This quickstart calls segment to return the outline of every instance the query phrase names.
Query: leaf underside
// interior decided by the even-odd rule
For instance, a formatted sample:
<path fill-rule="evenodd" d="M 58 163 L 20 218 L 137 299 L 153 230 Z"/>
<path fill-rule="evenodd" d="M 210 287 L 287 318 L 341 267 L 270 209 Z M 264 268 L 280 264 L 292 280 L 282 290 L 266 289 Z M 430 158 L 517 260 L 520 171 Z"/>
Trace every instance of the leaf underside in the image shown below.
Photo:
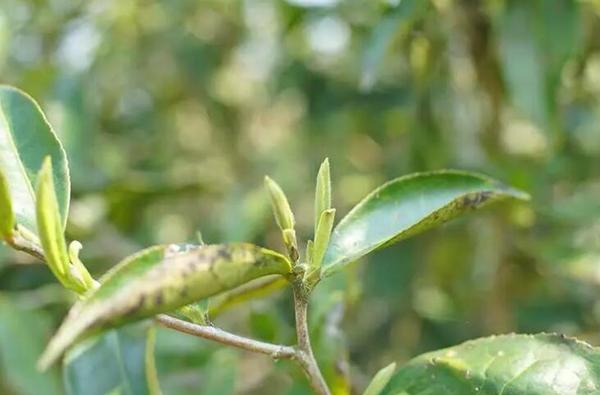
<path fill-rule="evenodd" d="M 323 263 L 324 275 L 331 274 L 374 250 L 421 232 L 465 213 L 484 206 L 491 202 L 505 198 L 528 199 L 526 194 L 487 177 L 471 173 L 447 170 L 437 172 L 413 174 L 393 180 L 383 185 L 371 193 L 349 212 L 334 229 Z"/>
<path fill-rule="evenodd" d="M 157 314 L 172 311 L 180 307 L 231 289 L 259 277 L 276 274 L 287 275 L 291 269 L 289 261 L 283 256 L 273 251 L 244 243 L 198 246 L 182 251 L 177 245 L 151 247 L 125 260 L 110 271 L 100 280 L 101 285 L 90 293 L 84 300 L 74 305 L 44 354 L 40 361 L 40 367 L 44 368 L 54 361 L 69 347 L 79 339 L 106 329 L 121 326 L 126 323 L 151 317 Z"/>
<path fill-rule="evenodd" d="M 557 334 L 521 335 L 511 334 L 473 340 L 457 346 L 421 355 L 411 361 L 396 373 L 381 395 L 588 395 L 600 393 L 600 351 L 583 342 Z"/>

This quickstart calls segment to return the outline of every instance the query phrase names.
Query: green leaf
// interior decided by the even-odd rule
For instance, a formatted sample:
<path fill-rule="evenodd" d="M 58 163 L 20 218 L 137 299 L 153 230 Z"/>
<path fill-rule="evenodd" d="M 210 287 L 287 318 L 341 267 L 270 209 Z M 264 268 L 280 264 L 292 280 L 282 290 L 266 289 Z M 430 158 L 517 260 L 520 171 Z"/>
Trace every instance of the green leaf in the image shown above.
<path fill-rule="evenodd" d="M 527 194 L 504 185 L 499 182 L 481 175 L 458 171 L 449 170 L 435 172 L 414 174 L 398 178 L 381 186 L 366 197 L 343 218 L 333 231 L 323 263 L 324 275 L 331 274 L 372 251 L 413 235 L 467 212 L 499 199 L 510 197 L 522 199 L 529 199 Z"/>
<path fill-rule="evenodd" d="M 322 212 L 331 208 L 331 188 L 330 169 L 329 160 L 326 158 L 321 165 L 318 171 L 315 194 L 315 199 L 314 234 L 317 235 L 319 223 Z"/>
<path fill-rule="evenodd" d="M 419 394 L 438 395 L 588 395 L 600 393 L 600 351 L 582 342 L 556 334 L 522 335 L 512 334 L 473 340 L 454 347 L 425 354 L 415 358 L 397 372 L 382 395 L 415 395 Z"/>
<path fill-rule="evenodd" d="M 295 225 L 295 221 L 294 216 L 286 196 L 280 186 L 273 180 L 267 176 L 265 176 L 265 187 L 269 195 L 271 202 L 274 215 L 277 223 L 281 230 L 294 229 Z"/>
<path fill-rule="evenodd" d="M 316 269 L 320 268 L 326 250 L 329 242 L 334 221 L 336 209 L 327 209 L 321 214 L 317 229 L 317 233 L 315 235 L 315 239 L 311 254 L 311 265 L 312 269 Z"/>
<path fill-rule="evenodd" d="M 36 217 L 39 236 L 47 263 L 56 277 L 68 287 L 70 284 L 66 281 L 69 262 L 69 257 L 64 236 L 53 183 L 52 170 L 52 166 L 50 157 L 46 157 L 40 170 L 38 175 L 36 189 Z M 86 289 L 82 287 L 79 289 L 74 289 L 79 292 Z"/>
<path fill-rule="evenodd" d="M 362 395 L 380 395 L 390 380 L 396 368 L 396 363 L 392 363 L 378 371 Z"/>
<path fill-rule="evenodd" d="M 35 361 L 43 351 L 44 340 L 51 331 L 52 321 L 43 311 L 33 311 L 20 308 L 16 304 L 15 298 L 10 298 L 0 295 L 0 360 L 2 367 L 1 387 L 13 390 L 15 394 L 26 395 L 58 395 L 62 393 L 58 376 L 56 370 L 43 373 L 38 372 L 35 367 Z"/>
<path fill-rule="evenodd" d="M 8 183 L 3 171 L 0 167 L 0 237 L 10 237 L 13 231 L 15 224 L 15 220 Z"/>
<path fill-rule="evenodd" d="M 36 224 L 34 187 L 37 183 L 38 172 L 45 157 L 50 156 L 54 165 L 54 169 L 52 174 L 56 192 L 62 228 L 66 225 L 70 191 L 69 173 L 66 155 L 60 143 L 37 103 L 25 93 L 17 89 L 6 86 L 0 86 L 0 164 L 9 188 L 17 224 L 35 233 L 37 229 Z"/>
<path fill-rule="evenodd" d="M 77 340 L 105 329 L 117 327 L 129 322 L 153 316 L 159 313 L 167 312 L 236 287 L 256 278 L 273 274 L 287 275 L 291 270 L 290 262 L 283 256 L 273 251 L 245 243 L 236 243 L 225 245 L 209 245 L 181 251 L 178 246 L 155 246 L 142 251 L 126 259 L 110 271 L 100 280 L 101 285 L 87 296 L 85 300 L 75 304 L 40 360 L 40 367 L 46 368 Z"/>
<path fill-rule="evenodd" d="M 135 395 L 158 394 L 152 379 L 154 372 L 148 372 L 153 366 L 147 367 L 147 358 L 153 358 L 153 328 L 149 325 L 143 323 L 131 325 L 104 333 L 89 339 L 76 346 L 66 354 L 63 369 L 63 377 L 67 395 L 104 395 L 112 392 L 116 392 L 122 395 Z"/>

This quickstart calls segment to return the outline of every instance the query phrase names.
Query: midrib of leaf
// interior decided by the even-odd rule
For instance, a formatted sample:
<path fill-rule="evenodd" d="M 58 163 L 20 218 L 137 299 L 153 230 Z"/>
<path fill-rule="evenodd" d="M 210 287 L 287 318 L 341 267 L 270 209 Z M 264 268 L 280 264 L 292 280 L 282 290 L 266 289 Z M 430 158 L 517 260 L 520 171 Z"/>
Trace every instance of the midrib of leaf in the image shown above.
<path fill-rule="evenodd" d="M 6 174 L 10 190 L 13 197 L 13 206 L 18 220 L 23 221 L 24 219 L 35 218 L 34 208 L 35 206 L 34 191 L 20 157 L 15 143 L 13 137 L 9 123 L 2 110 L 0 110 L 0 165 L 6 170 Z M 35 232 L 36 228 L 36 223 L 26 223 L 22 225 L 25 225 Z M 23 177 L 10 177 L 16 172 L 20 173 Z"/>
<path fill-rule="evenodd" d="M 122 381 L 124 388 L 126 394 L 133 395 L 131 383 L 130 383 L 123 360 L 123 356 L 121 350 L 121 348 L 118 331 L 113 331 L 111 337 L 115 339 L 111 341 L 111 345 L 113 346 L 116 359 L 119 367 L 119 371 L 122 377 Z"/>

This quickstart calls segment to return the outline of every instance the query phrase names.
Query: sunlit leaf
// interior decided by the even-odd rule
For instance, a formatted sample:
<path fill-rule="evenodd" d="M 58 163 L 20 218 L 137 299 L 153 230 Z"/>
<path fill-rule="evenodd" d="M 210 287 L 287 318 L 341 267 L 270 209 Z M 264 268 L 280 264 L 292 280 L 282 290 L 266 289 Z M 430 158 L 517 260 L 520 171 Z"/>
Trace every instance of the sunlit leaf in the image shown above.
<path fill-rule="evenodd" d="M 11 235 L 15 225 L 15 221 L 10 192 L 7 180 L 1 168 L 0 169 L 0 237 L 7 237 Z"/>
<path fill-rule="evenodd" d="M 586 395 L 597 394 L 600 390 L 600 351 L 582 342 L 555 334 L 525 335 L 512 334 L 473 340 L 454 347 L 425 354 L 413 359 L 396 373 L 381 395 L 415 395 L 419 394 L 442 395 L 512 395 Z"/>
<path fill-rule="evenodd" d="M 68 395 L 104 395 L 116 390 L 122 395 L 158 395 L 159 393 L 155 387 L 156 383 L 152 382 L 153 372 L 148 372 L 147 359 L 153 357 L 153 349 L 152 336 L 149 332 L 154 330 L 151 326 L 144 324 L 135 324 L 107 332 L 89 339 L 79 344 L 68 352 L 65 357 L 63 372 L 65 388 Z M 148 368 L 153 370 L 153 365 Z"/>
<path fill-rule="evenodd" d="M 142 319 L 163 312 L 167 312 L 236 287 L 256 278 L 274 274 L 287 275 L 291 269 L 290 262 L 283 256 L 273 251 L 244 243 L 223 245 L 206 245 L 181 252 L 176 246 L 160 246 L 152 247 L 128 258 L 118 265 L 100 280 L 101 285 L 82 301 L 74 305 L 58 332 L 49 345 L 40 362 L 40 367 L 46 367 L 62 354 L 69 346 L 82 337 L 109 328 L 117 327 L 129 322 Z"/>
<path fill-rule="evenodd" d="M 418 233 L 464 213 L 483 206 L 493 201 L 509 197 L 524 199 L 529 198 L 525 193 L 506 186 L 492 179 L 477 174 L 455 171 L 441 171 L 429 173 L 418 173 L 393 180 L 381 186 L 366 197 L 343 218 L 333 231 L 323 263 L 324 275 L 330 274 L 376 249 Z"/>
<path fill-rule="evenodd" d="M 68 269 L 69 263 L 69 258 L 63 232 L 52 176 L 52 165 L 49 157 L 47 157 L 43 164 L 38 176 L 36 188 L 36 216 L 38 231 L 41 243 L 44 250 L 44 254 L 48 265 L 59 279 L 67 278 L 65 274 Z M 82 286 L 81 290 L 86 290 Z"/>
<path fill-rule="evenodd" d="M 25 93 L 14 88 L 6 86 L 0 86 L 0 166 L 5 176 L 10 191 L 16 222 L 31 231 L 36 232 L 35 199 L 34 192 L 39 170 L 45 157 L 50 156 L 54 165 L 52 174 L 56 192 L 62 227 L 66 224 L 70 190 L 68 165 L 65 153 L 60 143 L 37 103 Z"/>
<path fill-rule="evenodd" d="M 323 211 L 327 210 L 331 208 L 331 188 L 330 169 L 329 160 L 326 158 L 321 165 L 318 172 L 315 193 L 315 199 L 314 232 L 315 236 L 318 231 L 319 222 Z"/>

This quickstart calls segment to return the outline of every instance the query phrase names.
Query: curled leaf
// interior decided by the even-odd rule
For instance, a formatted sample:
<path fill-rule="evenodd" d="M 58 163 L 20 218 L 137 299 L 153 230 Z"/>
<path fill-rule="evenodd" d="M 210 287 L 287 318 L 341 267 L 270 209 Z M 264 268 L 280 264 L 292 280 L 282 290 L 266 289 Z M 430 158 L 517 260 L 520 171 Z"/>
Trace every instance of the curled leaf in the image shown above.
<path fill-rule="evenodd" d="M 315 240 L 312 248 L 311 269 L 319 269 L 329 242 L 331 233 L 333 226 L 336 209 L 327 209 L 322 212 L 320 218 L 315 236 Z"/>
<path fill-rule="evenodd" d="M 277 223 L 281 230 L 294 229 L 295 225 L 295 221 L 294 216 L 286 196 L 280 186 L 273 180 L 267 176 L 265 176 L 265 187 L 269 194 L 274 215 Z"/>
<path fill-rule="evenodd" d="M 69 280 L 71 274 L 69 271 L 69 259 L 57 202 L 52 174 L 52 166 L 50 157 L 46 157 L 37 178 L 36 193 L 36 216 L 38 232 L 48 266 L 65 287 L 72 289 L 77 292 L 81 292 L 86 291 L 82 281 L 74 281 L 72 284 Z"/>
<path fill-rule="evenodd" d="M 322 212 L 331 208 L 331 190 L 330 167 L 328 158 L 326 158 L 321 165 L 318 171 L 315 195 L 315 202 L 314 233 L 317 234 L 320 219 Z"/>
<path fill-rule="evenodd" d="M 126 323 L 150 317 L 160 313 L 168 312 L 197 301 L 231 289 L 259 277 L 272 274 L 287 275 L 291 270 L 290 262 L 284 256 L 273 251 L 245 243 L 223 245 L 209 245 L 188 249 L 182 253 L 179 249 L 166 246 L 157 246 L 146 249 L 126 259 L 112 270 L 100 281 L 101 285 L 90 293 L 86 299 L 74 305 L 40 360 L 39 366 L 44 369 L 61 356 L 64 351 L 79 339 L 106 329 L 122 326 Z"/>

